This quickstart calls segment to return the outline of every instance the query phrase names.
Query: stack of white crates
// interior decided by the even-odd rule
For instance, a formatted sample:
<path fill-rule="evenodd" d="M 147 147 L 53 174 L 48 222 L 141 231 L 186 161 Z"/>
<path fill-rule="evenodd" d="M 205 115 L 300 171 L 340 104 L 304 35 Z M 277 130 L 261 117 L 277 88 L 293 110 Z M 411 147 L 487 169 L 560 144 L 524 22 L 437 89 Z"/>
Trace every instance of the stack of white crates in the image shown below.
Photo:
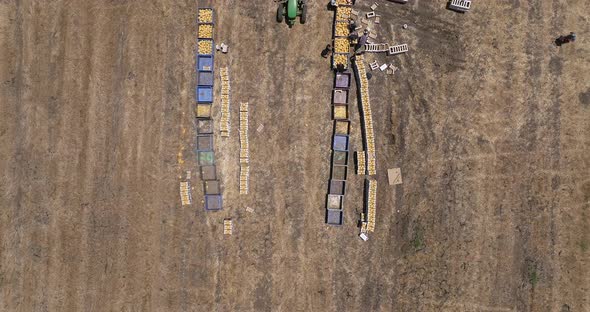
<path fill-rule="evenodd" d="M 181 203 L 183 206 L 186 205 L 190 205 L 192 202 L 192 198 L 190 190 L 190 182 L 188 181 L 184 181 L 180 182 L 180 187 Z"/>
<path fill-rule="evenodd" d="M 239 182 L 240 194 L 244 195 L 248 194 L 249 188 L 249 154 L 248 131 L 248 103 L 246 102 L 244 103 L 240 103 L 239 122 L 240 153 L 239 157 L 240 161 L 240 180 Z"/>
<path fill-rule="evenodd" d="M 228 67 L 224 67 L 220 69 L 221 87 L 221 108 L 220 133 L 222 137 L 229 137 L 230 125 L 230 90 L 229 72 Z"/>
<path fill-rule="evenodd" d="M 377 180 L 368 180 L 367 200 L 367 204 L 366 202 L 367 208 L 367 232 L 374 232 L 375 226 L 376 204 Z"/>
<path fill-rule="evenodd" d="M 233 224 L 231 219 L 224 219 L 223 228 L 224 235 L 232 235 L 233 229 Z"/>
<path fill-rule="evenodd" d="M 364 175 L 366 171 L 365 162 L 365 152 L 363 151 L 357 151 L 356 156 L 357 154 L 357 174 L 360 175 Z"/>
<path fill-rule="evenodd" d="M 372 117 L 368 87 L 368 80 L 367 78 L 363 55 L 357 55 L 355 63 L 357 68 L 360 86 L 361 100 L 363 123 L 365 129 L 364 134 L 365 132 L 366 160 L 367 170 L 369 175 L 375 175 L 376 173 L 375 145 L 374 130 L 372 121 Z"/>

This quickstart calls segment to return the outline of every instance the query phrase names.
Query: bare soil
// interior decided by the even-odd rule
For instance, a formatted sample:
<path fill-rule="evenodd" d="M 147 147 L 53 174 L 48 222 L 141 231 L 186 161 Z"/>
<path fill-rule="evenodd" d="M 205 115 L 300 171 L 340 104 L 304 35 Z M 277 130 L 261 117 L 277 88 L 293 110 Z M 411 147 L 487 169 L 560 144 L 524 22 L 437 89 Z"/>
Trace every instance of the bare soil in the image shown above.
<path fill-rule="evenodd" d="M 400 56 L 368 55 L 366 60 L 391 63 L 400 68 L 394 76 L 373 72 L 370 89 L 377 147 L 378 194 L 376 231 L 366 243 L 359 240 L 356 224 L 362 208 L 363 178 L 349 171 L 343 227 L 324 225 L 325 202 L 328 189 L 332 127 L 330 103 L 333 74 L 320 52 L 330 40 L 333 14 L 323 1 L 310 1 L 308 23 L 290 28 L 276 22 L 276 4 L 269 0 L 156 1 L 0 1 L 0 311 L 590 311 L 590 175 L 590 53 L 589 1 L 476 1 L 466 15 L 446 10 L 444 1 L 411 0 L 405 5 L 377 0 L 381 23 L 375 26 L 380 42 L 408 43 L 411 51 Z M 196 21 L 197 5 L 216 8 L 215 40 L 230 45 L 230 54 L 216 56 L 216 68 L 230 66 L 232 123 L 230 138 L 215 137 L 217 163 L 224 196 L 224 211 L 204 212 L 203 191 L 196 164 L 194 110 Z M 238 195 L 238 102 L 250 102 L 250 195 Z M 179 183 L 192 170 L 193 206 L 180 205 Z M 362 150 L 359 115 L 353 95 L 351 150 Z M 389 187 L 386 171 L 400 166 L 404 184 Z M 552 40 L 573 30 L 579 41 L 557 48 Z M 222 218 L 233 218 L 234 235 L 223 236 Z M 355 9 L 367 13 L 373 1 L 358 0 Z M 219 105 L 216 101 L 214 127 L 219 130 Z"/>

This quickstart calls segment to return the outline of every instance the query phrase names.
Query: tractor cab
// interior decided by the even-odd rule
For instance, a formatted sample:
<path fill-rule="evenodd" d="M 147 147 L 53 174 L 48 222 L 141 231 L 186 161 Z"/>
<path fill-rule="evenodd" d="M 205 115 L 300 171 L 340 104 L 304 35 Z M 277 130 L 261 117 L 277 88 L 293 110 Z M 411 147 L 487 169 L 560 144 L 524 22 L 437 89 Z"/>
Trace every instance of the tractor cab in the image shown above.
<path fill-rule="evenodd" d="M 307 5 L 306 0 L 283 0 L 279 2 L 277 10 L 277 22 L 282 23 L 284 18 L 287 24 L 291 27 L 295 24 L 295 21 L 298 16 L 300 17 L 300 23 L 303 24 L 306 22 Z"/>

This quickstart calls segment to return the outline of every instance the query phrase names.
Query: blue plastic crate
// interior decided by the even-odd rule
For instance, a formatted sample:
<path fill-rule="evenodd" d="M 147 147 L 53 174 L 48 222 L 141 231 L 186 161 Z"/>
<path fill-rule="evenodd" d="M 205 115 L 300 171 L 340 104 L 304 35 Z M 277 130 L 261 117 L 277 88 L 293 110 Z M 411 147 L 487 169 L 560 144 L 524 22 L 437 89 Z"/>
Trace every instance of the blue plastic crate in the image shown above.
<path fill-rule="evenodd" d="M 205 195 L 205 210 L 222 210 L 222 195 Z"/>
<path fill-rule="evenodd" d="M 198 55 L 197 58 L 197 70 L 200 72 L 207 71 L 212 72 L 213 70 L 214 60 L 214 56 L 212 55 Z"/>
<path fill-rule="evenodd" d="M 197 102 L 200 103 L 212 103 L 213 101 L 213 88 L 210 86 L 198 86 L 196 90 L 196 94 Z"/>

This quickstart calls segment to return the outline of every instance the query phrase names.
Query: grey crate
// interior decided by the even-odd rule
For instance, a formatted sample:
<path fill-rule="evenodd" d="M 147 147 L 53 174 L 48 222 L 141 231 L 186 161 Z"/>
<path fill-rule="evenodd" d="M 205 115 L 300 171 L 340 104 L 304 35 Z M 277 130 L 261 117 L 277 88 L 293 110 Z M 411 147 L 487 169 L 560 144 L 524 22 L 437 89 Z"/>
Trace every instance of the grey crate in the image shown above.
<path fill-rule="evenodd" d="M 332 180 L 331 179 L 330 184 L 329 194 L 334 195 L 345 195 L 346 185 L 346 181 L 340 180 Z"/>
<path fill-rule="evenodd" d="M 209 181 L 204 181 L 204 193 L 207 195 L 212 195 L 221 194 L 221 189 L 220 182 L 217 180 L 211 180 Z"/>
<path fill-rule="evenodd" d="M 214 165 L 206 165 L 200 167 L 201 171 L 201 179 L 204 181 L 212 180 L 216 180 L 217 179 L 216 174 L 216 166 Z"/>
<path fill-rule="evenodd" d="M 344 211 L 340 210 L 327 209 L 326 212 L 326 223 L 330 225 L 333 225 L 338 226 L 343 224 L 343 212 Z"/>

